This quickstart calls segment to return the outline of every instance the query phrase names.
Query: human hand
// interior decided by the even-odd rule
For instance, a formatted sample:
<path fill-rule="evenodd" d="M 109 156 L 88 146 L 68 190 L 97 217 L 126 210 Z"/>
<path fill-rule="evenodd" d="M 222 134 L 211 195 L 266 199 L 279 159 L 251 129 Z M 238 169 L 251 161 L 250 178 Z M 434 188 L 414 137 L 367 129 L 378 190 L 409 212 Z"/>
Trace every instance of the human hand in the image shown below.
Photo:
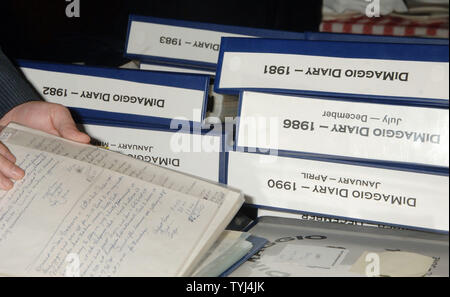
<path fill-rule="evenodd" d="M 31 128 L 39 130 L 74 141 L 82 143 L 90 143 L 90 137 L 84 133 L 80 132 L 77 128 L 68 109 L 61 105 L 40 101 L 33 101 L 17 106 L 0 119 L 0 127 L 6 126 L 11 122 L 15 122 Z M 0 189 L 5 190 L 11 190 L 13 187 L 13 182 L 24 178 L 25 172 L 15 165 L 16 159 L 4 145 L 0 142 Z"/>
<path fill-rule="evenodd" d="M 12 189 L 14 185 L 13 180 L 19 180 L 24 177 L 25 173 L 22 169 L 15 165 L 16 159 L 4 144 L 0 142 L 0 190 L 5 190 L 7 191 Z"/>

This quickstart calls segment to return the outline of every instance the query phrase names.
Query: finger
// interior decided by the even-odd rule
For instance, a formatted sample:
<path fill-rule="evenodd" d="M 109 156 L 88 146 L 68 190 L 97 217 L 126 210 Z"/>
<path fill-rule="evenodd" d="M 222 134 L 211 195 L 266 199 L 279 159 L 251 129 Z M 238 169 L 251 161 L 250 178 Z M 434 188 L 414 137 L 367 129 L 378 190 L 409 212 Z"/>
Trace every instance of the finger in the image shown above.
<path fill-rule="evenodd" d="M 90 143 L 90 138 L 87 134 L 83 133 L 78 130 L 74 121 L 68 109 L 62 106 L 56 106 L 52 116 L 53 125 L 60 135 L 61 137 L 78 142 L 83 143 Z"/>
<path fill-rule="evenodd" d="M 71 140 L 81 143 L 88 144 L 91 140 L 91 138 L 86 134 L 79 131 L 76 127 L 77 126 L 68 126 L 64 128 L 64 130 L 59 131 L 62 137 Z"/>
<path fill-rule="evenodd" d="M 7 178 L 2 174 L 0 172 L 0 190 L 8 191 L 12 189 L 14 187 L 14 183 L 8 178 Z"/>
<path fill-rule="evenodd" d="M 4 176 L 3 177 L 11 179 L 18 180 L 22 179 L 25 175 L 25 172 L 20 168 L 13 162 L 12 162 L 2 155 L 0 155 L 0 174 Z"/>
<path fill-rule="evenodd" d="M 16 158 L 15 157 L 4 144 L 0 142 L 0 154 L 7 158 L 10 161 L 14 163 L 16 162 Z"/>

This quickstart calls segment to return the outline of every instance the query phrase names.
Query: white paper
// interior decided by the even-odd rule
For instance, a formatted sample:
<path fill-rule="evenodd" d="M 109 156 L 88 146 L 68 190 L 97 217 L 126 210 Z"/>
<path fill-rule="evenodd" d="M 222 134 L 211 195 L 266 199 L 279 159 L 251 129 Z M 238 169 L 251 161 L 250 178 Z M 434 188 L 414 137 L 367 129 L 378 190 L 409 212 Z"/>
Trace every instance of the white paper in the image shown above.
<path fill-rule="evenodd" d="M 73 254 L 80 256 L 82 275 L 146 275 L 150 276 L 179 275 L 188 275 L 215 240 L 241 205 L 240 194 L 214 184 L 170 170 L 147 164 L 122 155 L 93 147 L 70 142 L 37 132 L 33 135 L 28 129 L 12 124 L 1 133 L 9 133 L 7 146 L 17 157 L 19 166 L 26 170 L 26 178 L 17 183 L 14 191 L 0 193 L 0 216 L 2 223 L 0 254 L 6 257 L 0 264 L 0 275 L 62 275 L 67 257 Z M 92 243 L 93 249 L 85 250 Z M 70 183 L 65 179 L 70 175 Z"/>
<path fill-rule="evenodd" d="M 230 152 L 229 156 L 228 177 L 228 184 L 233 187 L 241 188 L 246 196 L 247 203 L 283 209 L 293 210 L 305 213 L 312 213 L 358 220 L 438 230 L 448 232 L 449 178 L 444 176 L 417 173 L 335 163 L 237 152 Z"/>
<path fill-rule="evenodd" d="M 152 64 L 140 63 L 140 68 L 141 70 L 162 71 L 166 72 L 187 73 L 209 75 L 213 76 L 216 74 L 213 71 L 199 70 L 188 68 L 175 67 Z"/>
<path fill-rule="evenodd" d="M 175 118 L 182 118 L 190 121 L 201 122 L 202 118 L 202 112 L 205 99 L 205 91 L 134 82 L 116 79 L 41 70 L 23 67 L 22 70 L 25 76 L 41 95 L 49 102 L 61 104 L 68 107 L 89 109 L 103 111 L 155 117 L 170 119 Z"/>
<path fill-rule="evenodd" d="M 23 181 L 16 184 L 15 189 L 9 192 L 0 192 L 2 225 L 0 251 L 2 258 L 0 269 L 2 273 L 16 275 L 31 275 L 64 276 L 67 256 L 75 253 L 80 259 L 80 276 L 146 275 L 151 276 L 177 275 L 182 265 L 193 250 L 214 216 L 219 207 L 213 203 L 156 186 L 81 162 L 10 144 L 9 148 L 18 159 L 18 165 L 25 169 L 27 174 Z M 172 250 L 178 257 L 163 251 Z M 71 176 L 70 181 L 66 180 L 65 176 Z"/>
<path fill-rule="evenodd" d="M 285 54 L 232 52 L 225 52 L 221 69 L 219 87 L 225 89 L 229 88 L 246 89 L 254 88 L 296 90 L 380 96 L 390 96 L 449 100 L 449 64 L 444 62 L 429 62 L 371 59 L 326 57 L 320 56 Z M 285 67 L 283 72 L 270 74 L 271 66 Z M 377 78 L 376 71 L 380 73 L 381 77 Z"/>
<path fill-rule="evenodd" d="M 242 105 L 240 117 L 240 121 L 246 125 L 239 125 L 238 138 L 238 146 L 277 150 L 292 151 L 355 158 L 413 163 L 445 167 L 449 167 L 449 109 L 439 109 L 351 102 L 315 99 L 305 97 L 287 96 L 250 92 L 244 92 L 242 96 Z M 253 138 L 247 131 L 259 136 Z M 275 125 L 275 129 L 268 128 L 270 124 Z M 257 121 L 251 119 L 261 119 L 261 123 Z"/>
<path fill-rule="evenodd" d="M 204 29 L 198 29 L 175 26 L 143 22 L 133 21 L 131 25 L 130 30 L 127 48 L 127 53 L 132 54 L 186 60 L 216 64 L 218 59 L 221 37 L 251 37 L 251 36 L 221 32 Z"/>
<path fill-rule="evenodd" d="M 221 136 L 201 135 L 160 131 L 154 130 L 134 129 L 93 125 L 83 125 L 82 128 L 94 139 L 101 142 L 102 146 L 106 146 L 110 149 L 143 161 L 193 175 L 219 183 L 219 178 L 221 147 Z M 175 144 L 181 139 L 186 143 L 186 147 L 181 147 Z"/>

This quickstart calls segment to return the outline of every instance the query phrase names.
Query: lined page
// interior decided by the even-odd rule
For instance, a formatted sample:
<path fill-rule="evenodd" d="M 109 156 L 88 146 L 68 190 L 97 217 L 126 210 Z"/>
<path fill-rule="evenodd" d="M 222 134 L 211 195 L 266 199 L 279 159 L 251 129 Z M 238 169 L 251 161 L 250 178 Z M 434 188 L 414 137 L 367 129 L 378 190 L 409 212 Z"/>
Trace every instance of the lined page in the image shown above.
<path fill-rule="evenodd" d="M 18 160 L 17 164 L 26 170 L 26 177 L 21 181 L 16 183 L 14 190 L 8 192 L 0 191 L 0 273 L 12 275 L 55 276 L 64 276 L 68 264 L 66 260 L 69 255 L 77 255 L 80 265 L 80 276 L 130 276 L 134 275 L 157 276 L 176 276 L 196 246 L 203 233 L 208 227 L 218 208 L 217 204 L 180 193 L 86 163 L 15 145 L 8 145 L 9 148 Z"/>
<path fill-rule="evenodd" d="M 11 124 L 1 132 L 8 136 L 7 143 L 28 147 L 66 157 L 74 159 L 108 169 L 158 185 L 180 192 L 200 198 L 209 200 L 221 204 L 226 196 L 233 192 L 235 196 L 239 196 L 239 193 L 222 186 L 182 173 L 166 168 L 131 158 L 122 154 L 106 150 L 93 146 L 85 145 L 72 142 L 47 134 L 14 124 Z"/>
<path fill-rule="evenodd" d="M 201 259 L 200 255 L 204 254 L 212 245 L 229 223 L 242 205 L 244 200 L 240 192 L 191 176 L 131 158 L 127 156 L 92 146 L 80 144 L 69 141 L 15 124 L 11 124 L 1 132 L 7 144 L 13 144 L 32 148 L 85 162 L 123 174 L 185 194 L 212 202 L 217 204 L 220 208 L 210 226 L 199 241 L 197 246 L 182 270 L 182 274 L 188 274 L 192 272 L 194 267 Z"/>

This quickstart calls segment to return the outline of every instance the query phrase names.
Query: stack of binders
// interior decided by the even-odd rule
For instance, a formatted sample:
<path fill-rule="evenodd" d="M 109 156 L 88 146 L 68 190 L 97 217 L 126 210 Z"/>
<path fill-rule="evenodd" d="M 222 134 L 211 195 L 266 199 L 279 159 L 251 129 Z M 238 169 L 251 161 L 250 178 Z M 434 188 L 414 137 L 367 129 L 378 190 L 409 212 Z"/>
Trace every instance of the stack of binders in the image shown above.
<path fill-rule="evenodd" d="M 448 219 L 448 40 L 306 32 L 299 34 L 161 19 L 130 16 L 126 56 L 140 61 L 141 69 L 210 75 L 214 88 L 210 92 L 210 114 L 222 119 L 236 115 L 236 130 L 231 147 L 227 147 L 225 181 L 230 186 L 243 190 L 248 206 L 258 208 L 258 217 L 247 231 L 271 241 L 263 251 L 236 271 L 231 276 L 362 275 L 358 272 L 347 273 L 364 249 L 378 251 L 400 249 L 420 254 L 395 255 L 397 260 L 415 262 L 422 257 L 435 260 L 427 275 L 447 275 Z M 315 254 L 331 261 L 327 264 L 307 260 Z M 332 241 L 344 231 L 350 235 L 339 241 Z M 421 235 L 421 231 L 431 231 L 437 239 Z M 303 220 L 287 221 L 279 217 L 295 217 Z M 405 275 L 403 271 L 390 271 L 388 275 Z M 417 245 L 412 238 L 423 238 L 423 245 Z M 418 231 L 400 232 L 399 228 L 413 229 Z M 303 259 L 299 263 L 288 251 Z M 324 224 L 313 220 L 342 224 Z M 366 237 L 374 239 L 377 243 L 366 241 Z M 310 241 L 316 245 L 308 249 Z M 392 243 L 386 239 L 396 237 Z"/>
<path fill-rule="evenodd" d="M 60 104 L 69 107 L 81 129 L 87 132 L 96 144 L 150 163 L 217 182 L 224 181 L 224 165 L 225 155 L 221 148 L 224 144 L 223 134 L 210 129 L 203 129 L 202 124 L 206 117 L 210 80 L 209 76 L 189 74 L 106 68 L 77 65 L 67 65 L 27 61 L 21 61 L 20 66 L 25 76 L 47 101 Z"/>
<path fill-rule="evenodd" d="M 247 202 L 261 209 L 301 213 L 312 216 L 323 216 L 337 219 L 392 226 L 448 234 L 449 102 L 449 78 L 448 41 L 396 38 L 396 43 L 383 42 L 371 37 L 352 37 L 350 41 L 336 41 L 336 34 L 321 36 L 317 34 L 307 34 L 307 40 L 258 39 L 244 38 L 223 38 L 215 84 L 215 92 L 240 95 L 237 129 L 235 144 L 228 157 L 227 179 L 228 185 L 242 189 L 247 196 Z"/>
<path fill-rule="evenodd" d="M 449 158 L 449 81 L 448 40 L 304 32 L 296 33 L 153 18 L 130 15 L 124 55 L 140 63 L 140 69 L 119 69 L 22 61 L 20 65 L 24 74 L 46 100 L 69 107 L 80 127 L 90 135 L 96 144 L 147 162 L 224 184 L 243 191 L 247 206 L 258 209 L 259 216 L 269 215 L 279 217 L 257 219 L 250 233 L 272 241 L 268 247 L 275 245 L 282 257 L 276 259 L 280 271 L 297 260 L 299 251 L 310 256 L 319 250 L 328 262 L 310 265 L 328 269 L 356 261 L 366 247 L 374 246 L 372 239 L 381 240 L 380 249 L 394 248 L 390 244 L 403 242 L 402 250 L 417 237 L 424 243 L 410 250 L 418 253 L 430 249 L 429 256 L 448 260 Z M 261 276 L 253 270 L 247 263 L 234 276 Z M 388 227 L 378 228 L 347 229 L 350 224 Z M 295 275 L 314 275 L 317 271 L 301 271 L 292 265 Z M 438 274 L 448 274 L 448 265 L 439 264 Z M 233 128 L 230 132 L 224 120 L 230 117 Z M 251 253 L 256 253 L 265 240 L 260 240 Z M 396 233 L 397 228 L 413 229 L 407 233 Z M 359 245 L 360 233 L 369 238 Z M 299 218 L 304 220 L 283 220 L 281 216 Z M 311 220 L 344 223 L 340 224 L 317 223 Z M 310 241 L 322 247 L 308 247 Z M 271 271 L 269 261 L 263 272 Z M 301 244 L 296 248 L 291 240 Z M 266 248 L 265 255 L 273 256 Z M 347 252 L 340 249 L 347 244 Z M 336 271 L 347 271 L 348 266 Z M 344 232 L 345 238 L 337 240 Z"/>
<path fill-rule="evenodd" d="M 303 39 L 305 34 L 288 32 L 206 24 L 163 19 L 130 15 L 124 55 L 129 58 L 139 60 L 141 69 L 134 69 L 134 63 L 118 69 L 77 65 L 67 65 L 29 61 L 21 61 L 20 66 L 25 76 L 47 101 L 60 104 L 69 107 L 81 128 L 91 135 L 95 143 L 141 160 L 218 182 L 224 182 L 226 178 L 225 165 L 225 134 L 222 123 L 226 116 L 236 116 L 238 96 L 214 93 L 213 86 L 220 46 L 221 36 L 228 36 Z"/>
<path fill-rule="evenodd" d="M 222 25 L 176 20 L 130 15 L 125 53 L 126 57 L 139 60 L 145 69 L 154 70 L 183 71 L 206 74 L 215 76 L 222 37 L 272 38 L 301 40 L 305 38 L 305 34 L 300 33 Z"/>
<path fill-rule="evenodd" d="M 211 77 L 212 84 L 214 83 L 221 40 L 222 37 L 237 37 L 299 39 L 304 39 L 306 34 L 300 33 L 222 25 L 185 21 L 130 15 L 129 20 L 126 46 L 124 51 L 127 58 L 138 60 L 142 70 L 186 73 L 206 75 Z M 231 95 L 217 94 L 212 89 L 209 96 L 208 123 L 216 123 L 222 121 L 227 117 L 235 116 L 237 108 L 238 97 Z"/>
<path fill-rule="evenodd" d="M 258 30 L 175 22 L 158 19 L 130 16 L 125 56 L 140 59 L 141 69 L 134 69 L 134 62 L 118 69 L 31 61 L 20 61 L 19 65 L 24 75 L 46 101 L 63 105 L 69 108 L 80 128 L 90 135 L 94 144 L 135 158 L 150 163 L 218 183 L 226 183 L 226 162 L 225 143 L 227 138 L 220 120 L 226 115 L 236 115 L 238 97 L 219 94 L 212 91 L 221 38 L 225 34 L 229 36 L 295 38 L 303 38 L 303 34 L 265 30 Z M 220 259 L 221 263 L 218 267 L 206 266 L 204 275 L 209 276 L 228 274 L 265 244 L 265 239 L 242 234 L 251 245 L 237 246 Z M 222 240 L 216 242 L 216 249 L 224 249 L 236 240 L 227 241 L 228 237 L 224 235 Z M 236 33 L 246 31 L 245 35 Z"/>

